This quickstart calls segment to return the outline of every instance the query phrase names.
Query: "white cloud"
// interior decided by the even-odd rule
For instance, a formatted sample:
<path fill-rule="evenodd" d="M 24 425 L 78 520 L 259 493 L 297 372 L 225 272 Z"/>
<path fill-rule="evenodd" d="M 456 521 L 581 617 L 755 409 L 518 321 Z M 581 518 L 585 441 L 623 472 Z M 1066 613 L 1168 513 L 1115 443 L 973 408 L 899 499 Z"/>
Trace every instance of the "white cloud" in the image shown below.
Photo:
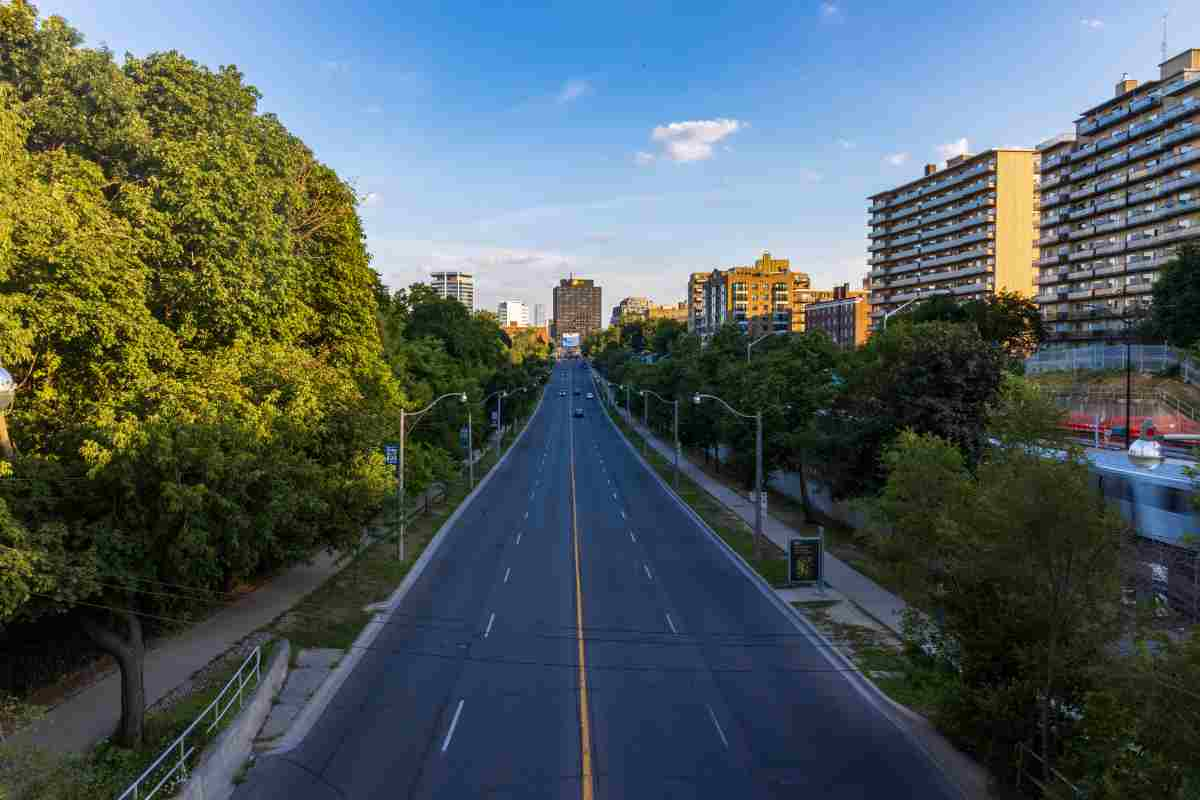
<path fill-rule="evenodd" d="M 819 10 L 820 17 L 825 20 L 832 20 L 840 18 L 842 13 L 840 5 L 833 0 L 825 0 L 820 3 Z"/>
<path fill-rule="evenodd" d="M 370 104 L 365 107 L 364 111 L 369 114 L 377 114 L 382 112 L 383 108 L 378 104 Z"/>
<path fill-rule="evenodd" d="M 1082 18 L 1080 22 L 1083 27 L 1094 30 L 1100 29 L 1104 27 L 1104 23 L 1102 20 L 1095 18 Z"/>
<path fill-rule="evenodd" d="M 640 166 L 646 166 L 651 164 L 655 161 L 656 157 L 653 153 L 643 151 L 639 151 L 635 154 L 634 159 L 635 163 Z"/>
<path fill-rule="evenodd" d="M 905 152 L 899 152 L 895 153 L 889 154 L 884 159 L 886 163 L 892 166 L 901 166 L 907 163 L 909 159 L 909 153 Z"/>
<path fill-rule="evenodd" d="M 850 140 L 844 138 L 840 138 L 836 140 L 838 145 L 841 149 L 848 150 L 855 149 L 856 143 Z"/>
<path fill-rule="evenodd" d="M 965 154 L 969 151 L 968 140 L 964 137 L 948 143 L 938 145 L 935 149 L 942 160 L 945 161 L 957 156 Z"/>
<path fill-rule="evenodd" d="M 664 156 L 678 163 L 706 160 L 712 158 L 714 146 L 737 131 L 747 127 L 747 124 L 736 119 L 718 118 L 719 119 L 677 122 L 655 127 L 651 134 L 651 139 L 662 146 Z"/>
<path fill-rule="evenodd" d="M 556 102 L 563 104 L 569 103 L 591 93 L 593 88 L 588 81 L 583 79 L 571 79 L 566 81 L 562 88 L 556 96 Z"/>

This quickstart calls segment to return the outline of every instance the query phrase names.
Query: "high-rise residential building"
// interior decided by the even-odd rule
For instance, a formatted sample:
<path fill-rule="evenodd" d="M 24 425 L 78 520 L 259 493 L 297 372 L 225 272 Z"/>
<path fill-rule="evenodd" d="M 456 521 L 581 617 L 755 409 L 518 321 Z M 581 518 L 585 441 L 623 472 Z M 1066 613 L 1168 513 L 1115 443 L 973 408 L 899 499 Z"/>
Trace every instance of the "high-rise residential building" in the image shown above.
<path fill-rule="evenodd" d="M 516 326 L 529 327 L 529 307 L 522 301 L 508 300 L 500 303 L 497 311 L 499 326 L 504 327 Z"/>
<path fill-rule="evenodd" d="M 473 312 L 475 308 L 475 289 L 473 273 L 454 271 L 440 271 L 431 273 L 431 285 L 441 297 L 447 297 L 458 300 Z"/>
<path fill-rule="evenodd" d="M 1151 291 L 1162 266 L 1174 257 L 1181 242 L 1200 240 L 1200 49 L 1190 49 L 1160 64 L 1158 79 L 1142 84 L 1124 77 L 1115 87 L 1115 96 L 1083 112 L 1075 122 L 1076 131 L 1041 144 L 1041 222 L 1037 266 L 1038 300 L 1051 342 L 1088 341 L 1123 336 L 1128 319 L 1151 304 Z"/>
<path fill-rule="evenodd" d="M 547 325 L 548 321 L 546 317 L 545 306 L 544 304 L 534 304 L 534 311 L 533 324 L 538 327 L 542 327 Z"/>
<path fill-rule="evenodd" d="M 705 309 L 704 302 L 704 289 L 710 274 L 709 272 L 693 272 L 689 278 L 687 292 L 689 310 L 687 322 L 689 333 L 702 334 Z"/>
<path fill-rule="evenodd" d="M 601 287 L 595 285 L 592 279 L 571 278 L 561 279 L 559 285 L 553 288 L 553 312 L 555 338 L 560 341 L 563 336 L 570 334 L 579 334 L 582 339 L 602 328 L 601 306 L 602 300 Z"/>
<path fill-rule="evenodd" d="M 814 302 L 808 305 L 805 310 L 805 326 L 808 331 L 819 330 L 824 331 L 839 348 L 852 350 L 866 342 L 869 324 L 867 290 L 850 290 L 850 283 L 834 287 L 831 299 Z"/>
<path fill-rule="evenodd" d="M 964 154 L 950 159 L 942 170 L 928 164 L 918 179 L 870 197 L 870 318 L 874 327 L 888 314 L 916 301 L 939 295 L 948 295 L 959 301 L 982 298 L 1003 289 L 1033 296 L 1033 269 L 1025 263 L 1033 258 L 1038 216 L 1035 170 L 1039 155 L 1033 149 L 997 148 L 976 155 Z"/>
<path fill-rule="evenodd" d="M 653 304 L 649 298 L 643 297 L 626 297 L 611 309 L 610 325 L 618 325 L 622 318 L 627 316 L 645 318 Z"/>
<path fill-rule="evenodd" d="M 689 317 L 689 303 L 685 302 L 681 302 L 674 305 L 652 305 L 649 309 L 647 315 L 649 319 L 666 319 L 687 325 Z"/>
<path fill-rule="evenodd" d="M 703 314 L 696 322 L 694 330 L 706 339 L 727 323 L 735 323 L 751 336 L 771 332 L 790 332 L 803 330 L 803 304 L 820 296 L 809 296 L 810 277 L 804 273 L 792 273 L 788 259 L 773 259 L 768 251 L 752 265 L 712 271 L 703 285 Z"/>

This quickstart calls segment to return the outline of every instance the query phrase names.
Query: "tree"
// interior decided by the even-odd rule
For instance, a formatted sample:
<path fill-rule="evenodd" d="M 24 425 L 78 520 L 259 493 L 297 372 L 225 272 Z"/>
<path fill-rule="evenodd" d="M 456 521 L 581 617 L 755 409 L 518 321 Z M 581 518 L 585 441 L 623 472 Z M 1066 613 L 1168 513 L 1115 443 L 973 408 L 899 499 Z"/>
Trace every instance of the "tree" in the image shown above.
<path fill-rule="evenodd" d="M 864 347 L 846 356 L 838 372 L 843 381 L 828 413 L 818 419 L 818 450 L 825 474 L 830 478 L 836 497 L 859 496 L 876 492 L 885 482 L 880 454 L 902 429 L 934 434 L 948 440 L 961 450 L 970 468 L 978 462 L 984 448 L 986 408 L 999 391 L 1005 356 L 999 345 L 984 341 L 973 325 L 931 322 L 895 325 L 873 336 Z"/>
<path fill-rule="evenodd" d="M 1013 358 L 1023 358 L 1032 353 L 1045 338 L 1045 331 L 1040 309 L 1035 301 L 1017 292 L 1002 290 L 981 299 L 959 303 L 947 295 L 936 296 L 917 305 L 903 322 L 919 323 L 937 321 L 956 323 L 974 323 L 982 339 L 1000 346 Z"/>
<path fill-rule="evenodd" d="M 1153 303 L 1151 309 L 1151 321 L 1154 332 L 1173 346 L 1180 347 L 1192 347 L 1200 342 L 1200 245 L 1193 243 L 1180 244 L 1176 257 L 1164 266 L 1153 289 Z"/>

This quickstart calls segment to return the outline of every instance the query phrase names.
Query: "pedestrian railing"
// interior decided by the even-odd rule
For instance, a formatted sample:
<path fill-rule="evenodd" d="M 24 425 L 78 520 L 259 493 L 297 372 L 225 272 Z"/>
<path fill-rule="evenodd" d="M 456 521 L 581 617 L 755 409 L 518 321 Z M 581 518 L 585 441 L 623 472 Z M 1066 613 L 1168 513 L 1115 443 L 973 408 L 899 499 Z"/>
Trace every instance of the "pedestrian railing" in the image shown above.
<path fill-rule="evenodd" d="M 1031 783 L 1039 789 L 1043 800 L 1082 800 L 1085 796 L 1081 789 L 1073 784 L 1060 772 L 1047 764 L 1034 750 L 1023 743 L 1018 743 L 1016 747 L 1016 785 L 1020 790 L 1025 782 Z M 1034 775 L 1034 770 L 1041 774 L 1041 777 Z"/>
<path fill-rule="evenodd" d="M 261 646 L 256 646 L 215 698 L 204 710 L 116 800 L 150 800 L 166 787 L 168 794 L 187 779 L 189 762 L 202 740 L 212 733 L 235 704 L 241 710 L 248 687 L 256 688 L 261 680 Z M 146 786 L 156 778 L 157 782 L 147 791 Z"/>

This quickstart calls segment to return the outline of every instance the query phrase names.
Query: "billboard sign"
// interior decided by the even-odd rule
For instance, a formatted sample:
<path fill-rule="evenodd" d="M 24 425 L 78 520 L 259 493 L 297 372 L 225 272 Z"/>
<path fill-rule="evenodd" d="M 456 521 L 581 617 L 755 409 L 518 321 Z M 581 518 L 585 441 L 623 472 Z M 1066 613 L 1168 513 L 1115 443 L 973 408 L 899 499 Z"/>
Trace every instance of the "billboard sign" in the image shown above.
<path fill-rule="evenodd" d="M 823 561 L 822 556 L 823 544 L 822 537 L 802 537 L 790 539 L 788 554 L 789 569 L 788 580 L 791 585 L 815 583 L 819 585 L 823 577 L 822 572 Z"/>

